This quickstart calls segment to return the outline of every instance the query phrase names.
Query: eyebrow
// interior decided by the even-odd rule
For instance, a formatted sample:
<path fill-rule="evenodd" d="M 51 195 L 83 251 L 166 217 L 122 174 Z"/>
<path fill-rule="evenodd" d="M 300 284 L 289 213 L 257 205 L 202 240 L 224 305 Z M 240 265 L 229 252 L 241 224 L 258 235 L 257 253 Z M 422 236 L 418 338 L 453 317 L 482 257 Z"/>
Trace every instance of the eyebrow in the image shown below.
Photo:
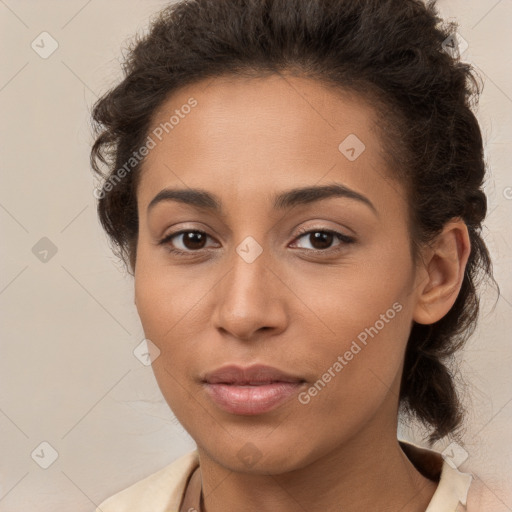
<path fill-rule="evenodd" d="M 277 210 L 289 209 L 296 206 L 310 204 L 325 199 L 335 197 L 340 197 L 354 200 L 364 204 L 370 208 L 377 217 L 378 211 L 370 200 L 363 195 L 341 184 L 331 184 L 331 185 L 296 188 L 279 194 L 274 196 L 273 208 Z M 189 189 L 167 188 L 159 192 L 151 201 L 148 206 L 148 212 L 159 203 L 167 201 L 176 201 L 222 214 L 222 202 L 218 197 L 211 193 L 201 189 Z"/>

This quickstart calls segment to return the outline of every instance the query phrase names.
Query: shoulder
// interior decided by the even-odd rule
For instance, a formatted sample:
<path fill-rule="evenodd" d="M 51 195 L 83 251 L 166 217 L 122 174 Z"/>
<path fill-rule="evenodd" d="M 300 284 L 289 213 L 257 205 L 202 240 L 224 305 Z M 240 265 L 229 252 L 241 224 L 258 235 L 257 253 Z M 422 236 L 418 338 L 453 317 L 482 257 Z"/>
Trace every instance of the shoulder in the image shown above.
<path fill-rule="evenodd" d="M 199 465 L 198 452 L 195 450 L 184 455 L 172 463 L 109 498 L 100 504 L 95 512 L 137 512 L 141 510 L 150 510 L 154 512 L 166 512 L 170 510 L 177 511 L 180 505 L 187 482 L 194 469 Z"/>

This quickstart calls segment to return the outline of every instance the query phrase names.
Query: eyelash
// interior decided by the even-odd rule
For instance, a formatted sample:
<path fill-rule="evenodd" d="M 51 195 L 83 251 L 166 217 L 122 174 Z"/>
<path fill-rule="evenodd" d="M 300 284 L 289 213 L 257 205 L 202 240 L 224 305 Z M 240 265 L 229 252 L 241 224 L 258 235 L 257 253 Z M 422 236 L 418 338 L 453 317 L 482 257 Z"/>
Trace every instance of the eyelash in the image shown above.
<path fill-rule="evenodd" d="M 344 245 L 353 244 L 356 240 L 354 238 L 333 230 L 320 228 L 311 228 L 313 229 L 300 228 L 295 239 L 301 238 L 305 235 L 319 232 L 322 233 L 326 233 L 334 235 L 341 243 L 340 245 L 322 250 L 323 249 L 303 249 L 303 250 L 316 253 L 332 253 L 342 250 Z M 200 252 L 202 250 L 192 251 L 194 250 L 185 251 L 169 246 L 169 242 L 174 238 L 185 233 L 197 233 L 212 238 L 205 232 L 200 230 L 186 229 L 168 235 L 158 242 L 158 245 L 166 246 L 166 249 L 171 253 L 180 256 L 189 256 L 192 254 Z"/>

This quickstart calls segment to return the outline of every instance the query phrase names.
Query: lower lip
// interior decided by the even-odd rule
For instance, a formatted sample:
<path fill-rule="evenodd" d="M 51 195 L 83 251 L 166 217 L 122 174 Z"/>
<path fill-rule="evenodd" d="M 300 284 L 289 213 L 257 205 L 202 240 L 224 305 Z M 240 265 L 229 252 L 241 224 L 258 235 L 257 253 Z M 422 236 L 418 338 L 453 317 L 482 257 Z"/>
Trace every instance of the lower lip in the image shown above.
<path fill-rule="evenodd" d="M 255 415 L 264 413 L 273 410 L 298 393 L 301 383 L 279 382 L 255 386 L 246 386 L 231 384 L 215 384 L 205 383 L 205 388 L 211 399 L 222 409 L 232 414 L 247 415 Z"/>

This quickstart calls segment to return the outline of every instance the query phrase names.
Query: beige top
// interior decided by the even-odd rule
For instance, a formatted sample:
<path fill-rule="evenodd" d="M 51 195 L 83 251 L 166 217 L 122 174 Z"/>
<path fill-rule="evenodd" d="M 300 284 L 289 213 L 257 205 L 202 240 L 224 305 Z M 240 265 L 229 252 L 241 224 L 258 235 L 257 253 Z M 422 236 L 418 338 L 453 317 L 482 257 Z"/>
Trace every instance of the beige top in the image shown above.
<path fill-rule="evenodd" d="M 198 451 L 193 450 L 157 472 L 139 481 L 122 491 L 110 497 L 97 508 L 95 512 L 178 512 L 186 490 L 188 480 L 199 465 Z M 433 476 L 438 483 L 437 488 L 425 512 L 470 512 L 472 509 L 467 502 L 469 489 L 472 481 L 472 475 L 461 472 L 454 468 L 436 452 L 421 448 L 409 442 L 400 441 L 400 445 L 413 464 L 426 476 Z"/>

